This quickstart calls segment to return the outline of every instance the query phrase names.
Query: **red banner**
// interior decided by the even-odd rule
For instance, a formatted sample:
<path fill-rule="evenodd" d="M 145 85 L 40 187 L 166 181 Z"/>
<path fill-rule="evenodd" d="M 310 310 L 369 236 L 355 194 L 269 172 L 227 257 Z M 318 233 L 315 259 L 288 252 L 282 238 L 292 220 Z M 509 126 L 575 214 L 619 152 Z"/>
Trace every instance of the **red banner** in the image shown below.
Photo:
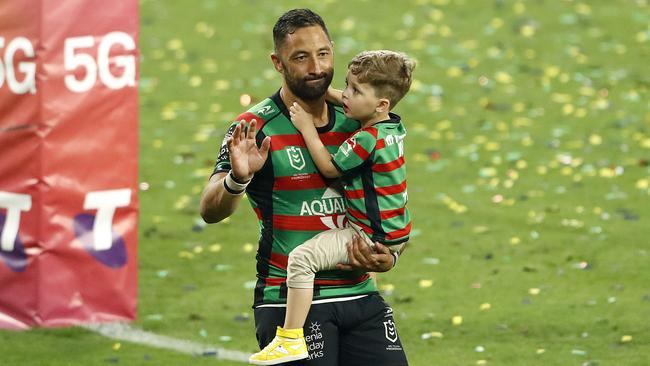
<path fill-rule="evenodd" d="M 62 326 L 76 323 L 134 319 L 136 314 L 137 284 L 137 179 L 138 137 L 137 64 L 138 0 L 113 0 L 109 6 L 102 0 L 61 1 L 57 0 L 0 1 L 0 328 L 21 329 L 37 326 Z"/>

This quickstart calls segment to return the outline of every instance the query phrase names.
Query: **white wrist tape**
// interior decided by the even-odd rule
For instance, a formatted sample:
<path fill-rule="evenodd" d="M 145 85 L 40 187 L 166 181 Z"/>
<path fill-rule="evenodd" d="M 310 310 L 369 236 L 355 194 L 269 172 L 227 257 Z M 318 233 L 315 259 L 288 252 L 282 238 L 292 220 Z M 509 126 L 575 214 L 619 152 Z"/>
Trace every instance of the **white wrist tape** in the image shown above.
<path fill-rule="evenodd" d="M 224 180 L 224 185 L 226 189 L 229 193 L 237 195 L 243 193 L 250 182 L 251 180 L 248 181 L 244 183 L 240 183 L 234 180 L 232 170 L 226 175 L 226 176 Z"/>

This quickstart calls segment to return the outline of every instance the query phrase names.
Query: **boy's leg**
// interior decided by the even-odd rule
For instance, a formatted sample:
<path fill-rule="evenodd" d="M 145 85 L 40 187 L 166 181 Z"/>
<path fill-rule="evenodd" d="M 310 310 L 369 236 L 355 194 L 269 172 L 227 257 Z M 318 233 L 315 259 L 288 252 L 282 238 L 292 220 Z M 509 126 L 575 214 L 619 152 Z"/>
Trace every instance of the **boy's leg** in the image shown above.
<path fill-rule="evenodd" d="M 282 364 L 289 366 L 330 366 L 338 364 L 339 347 L 338 342 L 339 336 L 339 332 L 336 319 L 333 316 L 332 303 L 321 304 L 313 305 L 310 310 L 305 324 L 304 331 L 309 354 L 309 358 Z M 275 336 L 277 327 L 283 324 L 285 312 L 285 308 L 281 307 L 262 307 L 254 309 L 254 315 L 256 330 L 256 335 L 260 348 L 263 348 L 271 342 Z"/>
<path fill-rule="evenodd" d="M 303 327 L 310 308 L 313 295 L 313 285 L 315 273 L 321 270 L 332 268 L 341 261 L 342 252 L 347 256 L 345 245 L 352 237 L 353 230 L 348 228 L 339 230 L 331 230 L 321 233 L 294 249 L 289 255 L 287 273 L 287 284 L 289 288 L 287 299 L 287 309 L 284 327 L 277 327 L 276 335 L 270 343 L 259 352 L 252 355 L 249 359 L 250 363 L 260 365 L 273 365 L 310 357 L 304 336 Z M 343 250 L 339 241 L 343 241 Z"/>
<path fill-rule="evenodd" d="M 309 310 L 310 308 L 313 295 L 313 288 L 297 288 L 289 287 L 287 297 L 287 311 L 283 328 L 286 329 L 294 329 L 303 327 Z"/>
<path fill-rule="evenodd" d="M 287 314 L 285 319 L 284 328 L 289 329 L 301 328 L 304 324 L 313 296 L 313 283 L 316 272 L 334 268 L 337 263 L 345 263 L 347 259 L 346 243 L 350 241 L 354 232 L 351 228 L 329 230 L 321 233 L 296 248 L 290 253 L 288 261 L 287 276 L 288 293 L 287 298 Z"/>
<path fill-rule="evenodd" d="M 312 238 L 293 250 L 290 254 L 288 259 L 287 276 L 287 286 L 288 286 L 286 315 L 283 329 L 291 329 L 302 328 L 310 308 L 313 295 L 313 284 L 315 273 L 313 262 L 313 257 L 317 242 Z M 318 235 L 323 235 L 328 232 L 324 232 Z"/>

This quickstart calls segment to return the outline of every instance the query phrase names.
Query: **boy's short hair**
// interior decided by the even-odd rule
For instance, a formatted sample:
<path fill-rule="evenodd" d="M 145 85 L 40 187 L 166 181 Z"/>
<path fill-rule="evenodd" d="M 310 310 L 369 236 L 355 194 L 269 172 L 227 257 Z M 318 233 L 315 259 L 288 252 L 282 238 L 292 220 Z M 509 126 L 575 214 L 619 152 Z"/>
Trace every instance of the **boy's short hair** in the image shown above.
<path fill-rule="evenodd" d="M 298 29 L 313 26 L 320 26 L 323 30 L 330 41 L 331 39 L 328 30 L 323 20 L 320 16 L 309 9 L 293 9 L 286 12 L 278 19 L 273 28 L 273 38 L 275 51 L 277 52 L 284 42 L 288 34 L 292 34 Z"/>
<path fill-rule="evenodd" d="M 386 50 L 377 50 L 373 51 L 364 51 L 353 58 L 348 65 L 348 70 L 358 78 L 359 82 L 371 84 L 377 96 L 381 98 L 387 98 L 390 102 L 390 109 L 394 108 L 395 106 L 409 90 L 412 80 L 412 72 L 416 65 L 415 61 L 403 53 Z"/>

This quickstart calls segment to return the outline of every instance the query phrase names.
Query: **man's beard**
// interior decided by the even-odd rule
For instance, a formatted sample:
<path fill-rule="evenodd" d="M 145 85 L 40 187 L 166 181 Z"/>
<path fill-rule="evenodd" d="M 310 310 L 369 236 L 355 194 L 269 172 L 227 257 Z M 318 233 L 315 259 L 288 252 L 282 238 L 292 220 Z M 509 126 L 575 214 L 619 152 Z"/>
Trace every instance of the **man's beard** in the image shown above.
<path fill-rule="evenodd" d="M 332 68 L 318 75 L 312 75 L 305 78 L 294 78 L 289 72 L 285 72 L 285 81 L 288 87 L 293 94 L 302 100 L 311 101 L 321 98 L 326 92 L 333 78 L 333 69 Z M 315 80 L 320 79 L 318 82 L 308 83 L 309 80 Z M 284 70 L 288 70 L 285 66 Z"/>

